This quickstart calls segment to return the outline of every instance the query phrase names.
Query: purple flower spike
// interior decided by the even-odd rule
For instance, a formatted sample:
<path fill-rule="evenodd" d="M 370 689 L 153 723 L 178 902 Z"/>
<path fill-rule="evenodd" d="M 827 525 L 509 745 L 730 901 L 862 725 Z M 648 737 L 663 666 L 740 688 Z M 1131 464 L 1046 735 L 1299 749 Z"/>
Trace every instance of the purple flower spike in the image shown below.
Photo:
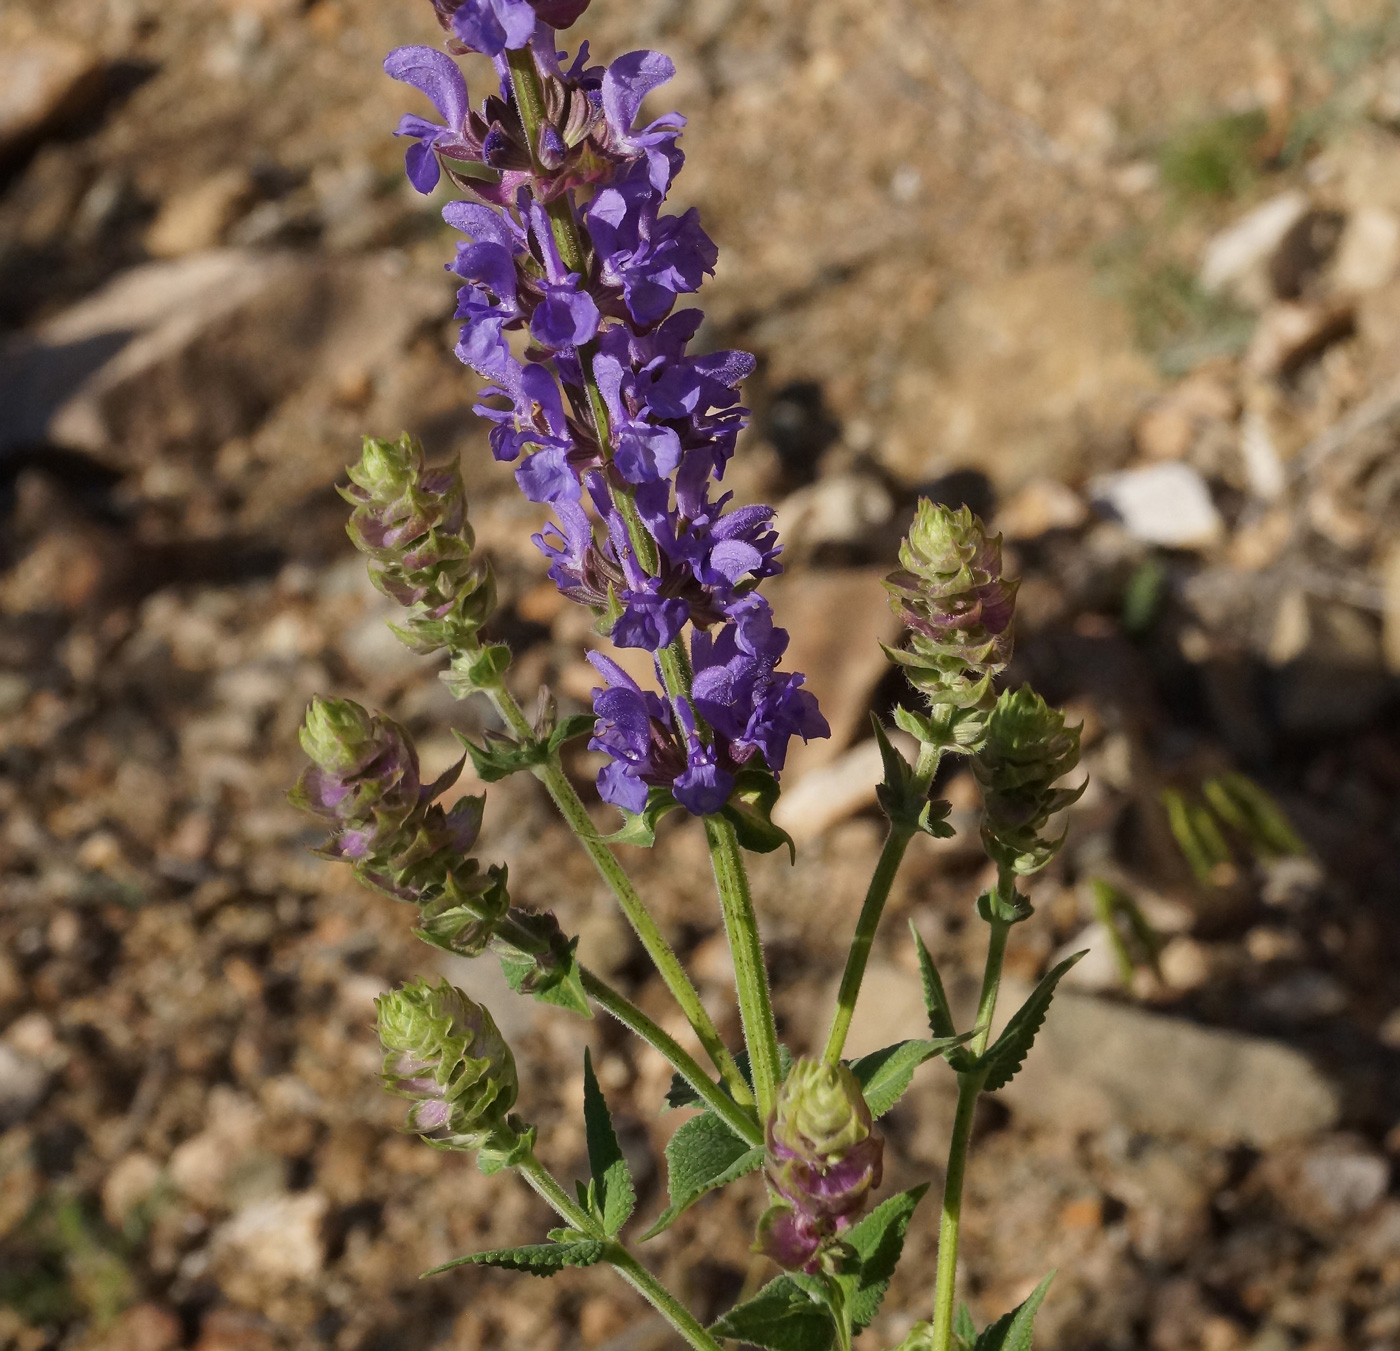
<path fill-rule="evenodd" d="M 694 676 L 693 691 L 644 690 L 603 657 L 593 658 L 606 684 L 595 692 L 593 747 L 608 754 L 598 785 L 605 800 L 636 813 L 653 789 L 664 790 L 693 815 L 711 815 L 727 806 L 741 772 L 779 774 L 792 737 L 826 737 L 829 729 L 801 676 L 778 669 L 787 640 L 756 588 L 782 570 L 771 507 L 740 506 L 716 487 L 748 419 L 738 388 L 755 367 L 752 355 L 732 350 L 692 354 L 704 315 L 676 305 L 714 272 L 718 253 L 695 210 L 669 214 L 666 197 L 685 160 L 677 144 L 685 119 L 672 112 L 644 123 L 643 102 L 676 73 L 670 58 L 653 51 L 630 52 L 606 67 L 590 64 L 586 42 L 574 55 L 558 50 L 554 31 L 577 20 L 588 0 L 432 0 L 453 52 L 473 50 L 494 58 L 502 90 L 471 110 L 461 76 L 449 59 L 422 47 L 391 55 L 388 72 L 428 94 L 444 124 L 409 119 L 400 130 L 416 139 L 408 164 L 415 185 L 427 191 L 445 169 L 455 185 L 481 200 L 450 202 L 442 217 L 464 237 L 449 270 L 459 278 L 457 356 L 488 381 L 474 410 L 489 423 L 492 455 L 511 464 L 526 499 L 551 506 L 556 518 L 533 537 L 561 594 L 591 609 L 617 646 L 655 653 L 688 644 Z M 538 99 L 526 127 L 516 95 L 519 81 L 537 82 Z M 506 53 L 528 51 L 529 71 Z"/>

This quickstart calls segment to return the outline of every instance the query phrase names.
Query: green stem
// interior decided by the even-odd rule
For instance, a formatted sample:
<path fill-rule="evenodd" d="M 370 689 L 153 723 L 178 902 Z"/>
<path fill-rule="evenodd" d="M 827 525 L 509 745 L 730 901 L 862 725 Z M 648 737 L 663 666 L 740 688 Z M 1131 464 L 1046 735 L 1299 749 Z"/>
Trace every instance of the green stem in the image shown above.
<path fill-rule="evenodd" d="M 752 1114 L 740 1107 L 712 1081 L 699 1064 L 668 1034 L 622 994 L 585 967 L 580 969 L 584 989 L 599 1006 L 659 1052 L 714 1113 L 751 1146 L 758 1147 L 763 1143 L 762 1132 Z"/>
<path fill-rule="evenodd" d="M 865 898 L 845 966 L 824 1056 L 827 1063 L 834 1065 L 840 1061 L 872 948 L 874 938 L 894 881 L 915 831 L 915 827 L 891 821 L 888 834 Z M 926 745 L 921 751 L 915 771 L 914 788 L 921 793 L 926 791 L 936 773 L 942 750 Z"/>
<path fill-rule="evenodd" d="M 731 1098 L 741 1106 L 753 1104 L 754 1098 L 675 953 L 637 893 L 629 877 L 607 844 L 600 838 L 584 806 L 555 756 L 534 771 L 618 900 L 619 905 L 727 1087 Z M 535 732 L 514 698 L 502 684 L 486 690 L 503 721 L 519 738 L 533 738 Z"/>
<path fill-rule="evenodd" d="M 941 1217 L 934 1308 L 932 1351 L 950 1351 L 955 1300 L 956 1274 L 964 1177 L 976 1106 L 987 1072 L 983 1070 L 959 1074 L 959 1095 L 948 1160 Z M 999 989 L 1010 924 L 993 920 L 971 1052 L 980 1058 L 987 1048 Z"/>
<path fill-rule="evenodd" d="M 618 1244 L 610 1244 L 606 1259 L 631 1286 L 647 1299 L 681 1336 L 698 1351 L 722 1351 L 720 1344 L 694 1317 L 637 1259 Z"/>
<path fill-rule="evenodd" d="M 827 1064 L 836 1065 L 840 1061 L 867 965 L 875 934 L 892 885 L 914 832 L 912 828 L 892 822 L 864 901 L 843 974 L 824 1055 Z"/>
<path fill-rule="evenodd" d="M 733 826 L 721 816 L 704 817 L 706 833 L 735 973 L 739 1005 L 752 1072 L 760 1122 L 766 1122 L 772 1113 L 780 1079 L 780 1067 L 775 1023 L 760 938 L 743 859 Z"/>
<path fill-rule="evenodd" d="M 602 1239 L 606 1236 L 596 1221 L 577 1204 L 531 1150 L 517 1166 L 527 1182 L 570 1226 L 595 1238 Z"/>
<path fill-rule="evenodd" d="M 530 1150 L 518 1166 L 527 1183 L 573 1228 L 592 1237 L 606 1241 L 604 1259 L 635 1289 L 698 1351 L 721 1351 L 720 1346 L 686 1308 L 616 1240 L 610 1240 L 594 1219 L 573 1201 L 561 1185 Z"/>
<path fill-rule="evenodd" d="M 959 1094 L 947 1165 L 939 1238 L 933 1325 L 933 1351 L 949 1351 L 953 1324 L 963 1182 L 977 1099 L 984 1075 L 959 1075 Z"/>

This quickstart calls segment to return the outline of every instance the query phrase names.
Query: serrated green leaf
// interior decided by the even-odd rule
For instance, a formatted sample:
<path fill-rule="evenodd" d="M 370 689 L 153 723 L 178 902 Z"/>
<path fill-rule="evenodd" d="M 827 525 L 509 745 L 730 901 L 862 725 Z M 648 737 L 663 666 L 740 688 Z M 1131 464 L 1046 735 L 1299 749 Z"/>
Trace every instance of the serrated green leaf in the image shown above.
<path fill-rule="evenodd" d="M 974 1351 L 977 1333 L 970 1311 L 966 1303 L 960 1303 L 953 1323 L 953 1339 L 957 1351 Z"/>
<path fill-rule="evenodd" d="M 498 733 L 487 733 L 484 745 L 478 745 L 458 729 L 453 733 L 463 745 L 472 761 L 477 777 L 487 783 L 496 782 L 512 774 L 544 764 L 548 757 L 548 749 L 543 743 L 533 740 L 522 742 Z"/>
<path fill-rule="evenodd" d="M 566 940 L 559 933 L 557 939 L 547 943 L 544 952 L 533 954 L 502 944 L 498 949 L 500 965 L 508 983 L 515 992 L 528 994 L 541 1003 L 564 1008 L 590 1019 L 593 1015 L 582 981 L 582 974 L 576 955 L 577 937 Z M 553 914 L 546 916 L 527 916 L 543 930 L 547 929 L 546 919 L 553 922 Z M 553 929 L 556 935 L 559 929 L 555 922 Z"/>
<path fill-rule="evenodd" d="M 584 1112 L 586 1137 L 595 1204 L 605 1232 L 610 1236 L 616 1235 L 630 1216 L 635 1206 L 635 1191 L 628 1166 L 617 1139 L 609 1111 L 593 1070 L 590 1053 L 586 1048 L 584 1068 Z"/>
<path fill-rule="evenodd" d="M 936 1040 L 913 1039 L 900 1042 L 857 1059 L 849 1066 L 860 1083 L 868 1107 L 873 1117 L 878 1118 L 893 1108 L 910 1085 L 915 1069 L 927 1060 L 970 1038 L 972 1033 L 961 1036 Z"/>
<path fill-rule="evenodd" d="M 846 1305 L 854 1330 L 858 1331 L 868 1325 L 877 1313 L 899 1260 L 906 1232 L 915 1209 L 928 1189 L 928 1184 L 921 1185 L 888 1199 L 841 1236 L 860 1258 L 859 1270 L 853 1273 L 838 1275 L 835 1279 L 845 1292 Z"/>
<path fill-rule="evenodd" d="M 424 1278 L 465 1265 L 488 1266 L 524 1272 L 548 1278 L 564 1267 L 586 1267 L 596 1264 L 605 1254 L 606 1244 L 597 1240 L 581 1240 L 572 1242 L 530 1245 L 471 1254 L 450 1261 L 423 1273 Z"/>
<path fill-rule="evenodd" d="M 546 743 L 547 750 L 551 753 L 558 751 L 565 743 L 584 735 L 591 734 L 596 722 L 595 716 L 591 714 L 577 714 L 565 718 L 558 723 L 551 732 Z"/>
<path fill-rule="evenodd" d="M 761 1166 L 764 1152 L 738 1137 L 720 1118 L 709 1112 L 704 1112 L 682 1124 L 668 1142 L 665 1152 L 668 1166 L 668 1193 L 671 1203 L 642 1238 L 643 1242 L 662 1232 L 703 1195 L 736 1180 Z"/>
<path fill-rule="evenodd" d="M 1052 1271 L 1017 1309 L 988 1326 L 976 1340 L 973 1351 L 1032 1351 L 1032 1333 L 1034 1317 L 1047 1292 L 1056 1273 Z"/>
<path fill-rule="evenodd" d="M 732 824 L 741 847 L 754 853 L 770 853 L 785 845 L 789 848 L 791 862 L 795 860 L 795 844 L 791 837 L 771 820 L 771 813 L 781 791 L 776 778 L 765 770 L 745 767 L 736 776 L 735 787 L 720 814 Z"/>
<path fill-rule="evenodd" d="M 1086 950 L 1075 954 L 1060 963 L 1042 979 L 979 1062 L 979 1067 L 988 1071 L 982 1088 L 988 1091 L 996 1091 L 1012 1079 L 1023 1063 L 1043 1022 L 1053 997 L 1054 991 L 1062 977 L 1086 954 Z"/>
<path fill-rule="evenodd" d="M 711 1326 L 710 1332 L 718 1338 L 731 1338 L 768 1351 L 831 1351 L 836 1339 L 836 1331 L 830 1314 L 822 1304 L 816 1302 L 788 1276 L 780 1276 L 762 1288 L 755 1296 L 730 1310 Z"/>
<path fill-rule="evenodd" d="M 935 964 L 912 918 L 909 924 L 911 934 L 915 942 L 925 1003 L 928 1013 L 930 1029 L 935 1038 L 950 1038 L 957 1034 L 945 990 Z"/>

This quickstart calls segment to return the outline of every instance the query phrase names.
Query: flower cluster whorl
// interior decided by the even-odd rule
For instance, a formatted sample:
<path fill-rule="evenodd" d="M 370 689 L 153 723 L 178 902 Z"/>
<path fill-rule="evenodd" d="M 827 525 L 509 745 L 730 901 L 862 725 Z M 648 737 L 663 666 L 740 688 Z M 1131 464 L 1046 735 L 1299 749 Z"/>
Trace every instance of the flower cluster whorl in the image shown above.
<path fill-rule="evenodd" d="M 293 803 L 331 825 L 332 842 L 319 852 L 325 857 L 350 863 L 359 879 L 389 895 L 422 906 L 424 937 L 455 952 L 473 956 L 482 951 L 509 906 L 505 872 L 494 865 L 483 874 L 476 859 L 466 857 L 480 832 L 485 798 L 464 796 L 445 811 L 433 802 L 460 775 L 460 762 L 431 784 L 421 783 L 417 753 L 408 732 L 394 721 L 368 712 L 354 701 L 316 696 L 308 711 L 299 737 L 311 761 L 289 795 Z"/>
<path fill-rule="evenodd" d="M 972 771 L 983 795 L 985 814 L 981 835 L 988 854 L 1001 868 L 1017 875 L 1030 875 L 1046 865 L 1059 848 L 1064 835 L 1050 836 L 1045 833 L 1051 815 L 1078 800 L 1085 788 L 1058 789 L 1053 786 L 1079 763 L 1081 728 L 1066 726 L 1064 713 L 1052 708 L 1028 687 L 1003 694 L 991 714 L 984 745 L 972 761 Z"/>
<path fill-rule="evenodd" d="M 406 434 L 394 442 L 365 438 L 361 461 L 349 470 L 350 486 L 339 491 L 354 507 L 347 529 L 355 546 L 370 557 L 369 574 L 376 588 L 409 610 L 404 622 L 390 626 L 409 647 L 422 654 L 467 648 L 496 606 L 495 582 L 489 566 L 473 556 L 474 534 L 468 521 L 465 489 L 457 463 L 433 468 L 426 466 L 422 447 Z"/>
<path fill-rule="evenodd" d="M 787 1269 L 815 1271 L 822 1248 L 853 1223 L 882 1177 L 883 1140 L 876 1132 L 859 1084 L 849 1067 L 804 1057 L 794 1063 L 779 1093 L 766 1138 L 765 1175 L 777 1199 L 760 1221 L 756 1248 Z"/>
<path fill-rule="evenodd" d="M 914 522 L 900 548 L 901 569 L 889 575 L 885 583 L 893 609 L 909 633 L 907 649 L 885 649 L 936 710 L 986 710 L 992 701 L 991 681 L 1007 666 L 1012 650 L 1012 622 L 1017 583 L 1002 576 L 1001 536 L 989 536 L 982 522 L 966 507 L 955 510 L 920 499 Z"/>
<path fill-rule="evenodd" d="M 448 55 L 426 47 L 399 48 L 386 59 L 386 72 L 427 94 L 443 121 L 405 116 L 397 133 L 412 141 L 405 163 L 418 190 L 431 192 L 444 173 L 480 200 L 449 202 L 443 217 L 464 236 L 448 269 L 458 277 L 459 358 L 488 381 L 476 411 L 489 422 L 492 454 L 510 464 L 527 499 L 550 506 L 556 518 L 534 538 L 562 594 L 595 610 L 616 645 L 659 653 L 682 642 L 688 625 L 696 688 L 647 693 L 606 665 L 594 746 L 613 757 L 598 779 L 601 793 L 613 805 L 639 812 L 652 787 L 664 787 L 692 813 L 717 812 L 734 789 L 736 769 L 749 764 L 779 773 L 790 738 L 830 734 L 801 676 L 775 670 L 788 640 L 756 588 L 781 569 L 771 507 L 730 508 L 730 495 L 714 492 L 748 417 L 737 388 L 755 365 L 747 352 L 690 352 L 704 315 L 674 306 L 714 271 L 718 252 L 693 211 L 666 213 L 666 196 L 685 159 L 676 144 L 685 119 L 672 113 L 638 127 L 642 100 L 675 73 L 670 59 L 656 52 L 630 52 L 605 67 L 588 65 L 586 43 L 569 63 L 553 32 L 581 14 L 586 0 L 434 0 L 452 51 L 475 51 L 494 58 L 501 88 L 474 111 L 460 69 Z M 523 357 L 509 337 L 525 334 Z"/>
<path fill-rule="evenodd" d="M 387 1090 L 412 1102 L 406 1128 L 435 1142 L 457 1148 L 478 1148 L 505 1126 L 507 1114 L 517 1098 L 518 1082 L 514 1058 L 488 1011 L 444 980 L 435 985 L 421 980 L 377 998 L 378 1032 L 385 1053 L 382 1077 Z"/>

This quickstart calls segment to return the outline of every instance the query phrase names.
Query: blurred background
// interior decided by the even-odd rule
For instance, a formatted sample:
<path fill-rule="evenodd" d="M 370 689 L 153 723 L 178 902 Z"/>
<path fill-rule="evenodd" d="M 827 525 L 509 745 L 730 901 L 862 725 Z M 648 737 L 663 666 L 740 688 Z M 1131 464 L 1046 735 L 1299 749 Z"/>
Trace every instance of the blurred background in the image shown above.
<path fill-rule="evenodd" d="M 729 476 L 741 499 L 777 501 L 790 568 L 771 593 L 835 732 L 792 758 L 782 812 L 801 854 L 753 861 L 784 1037 L 799 1052 L 819 1036 L 880 835 L 868 717 L 910 697 L 878 650 L 894 633 L 878 584 L 921 492 L 994 518 L 1023 582 L 1014 672 L 1082 719 L 1090 787 L 1011 947 L 1013 983 L 1030 984 L 1060 952 L 1088 946 L 1021 1079 L 984 1106 L 970 1179 L 964 1286 L 981 1323 L 1059 1267 L 1037 1342 L 1048 1351 L 1379 1351 L 1400 1346 L 1400 705 L 1400 12 L 1391 0 L 598 0 L 577 30 L 604 56 L 659 46 L 680 69 L 658 104 L 691 117 L 679 202 L 697 204 L 722 253 L 703 341 L 755 350 L 754 422 Z M 371 997 L 403 978 L 441 968 L 491 1005 L 522 1063 L 521 1105 L 561 1172 L 581 1165 L 581 1048 L 591 1045 L 651 1215 L 665 1198 L 654 1159 L 679 1117 L 656 1113 L 668 1074 L 613 1028 L 514 1000 L 489 961 L 447 969 L 409 935 L 410 915 L 307 853 L 318 836 L 283 800 L 300 764 L 294 729 L 315 690 L 379 705 L 412 728 L 433 771 L 483 722 L 387 631 L 332 487 L 363 433 L 416 432 L 437 456 L 462 456 L 479 540 L 497 564 L 518 695 L 549 682 L 571 712 L 588 701 L 587 616 L 558 600 L 528 539 L 539 523 L 468 413 L 475 382 L 452 358 L 451 240 L 433 200 L 408 190 L 391 129 L 418 97 L 379 72 L 389 46 L 439 39 L 427 0 L 5 0 L 0 28 L 0 1348 L 649 1351 L 673 1344 L 644 1306 L 607 1273 L 417 1275 L 460 1252 L 540 1238 L 547 1214 L 526 1188 L 394 1133 L 400 1111 L 377 1088 Z M 914 919 L 965 1007 L 982 960 L 975 789 L 956 764 L 946 778 L 958 838 L 917 842 L 891 904 L 851 1043 L 857 1053 L 921 1032 L 923 1017 L 906 922 Z M 585 956 L 675 1031 L 677 1022 L 605 892 L 528 778 L 492 788 L 481 855 L 509 863 L 517 902 L 555 909 Z M 628 859 L 733 1042 L 739 1029 L 700 835 L 684 824 Z M 652 1263 L 707 1317 L 765 1275 L 746 1251 L 763 1192 L 754 1178 L 696 1209 L 650 1247 Z M 888 1187 L 938 1176 L 952 1110 L 952 1075 L 934 1064 L 889 1121 Z M 930 1299 L 934 1224 L 929 1202 L 871 1344 L 893 1345 Z"/>

